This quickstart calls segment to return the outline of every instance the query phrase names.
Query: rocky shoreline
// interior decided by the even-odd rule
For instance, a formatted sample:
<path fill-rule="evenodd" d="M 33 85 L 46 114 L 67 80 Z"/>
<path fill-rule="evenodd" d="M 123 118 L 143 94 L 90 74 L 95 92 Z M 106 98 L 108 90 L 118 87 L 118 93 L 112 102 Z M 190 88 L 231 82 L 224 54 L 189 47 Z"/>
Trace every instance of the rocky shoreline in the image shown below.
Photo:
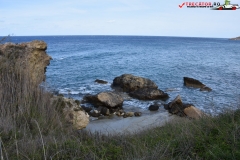
<path fill-rule="evenodd" d="M 136 129 L 130 131 L 136 131 L 137 129 L 146 128 L 149 126 L 162 125 L 167 121 L 171 119 L 169 115 L 176 115 L 180 117 L 185 117 L 191 119 L 197 119 L 205 115 L 205 114 L 195 107 L 193 104 L 183 103 L 179 94 L 172 102 L 159 104 L 157 102 L 149 106 L 147 111 L 135 109 L 129 110 L 123 108 L 123 102 L 129 97 L 139 100 L 149 101 L 150 100 L 160 100 L 164 102 L 169 98 L 169 95 L 160 89 L 158 87 L 155 82 L 150 79 L 129 74 L 124 74 L 114 78 L 111 86 L 112 90 L 101 92 L 95 95 L 86 95 L 81 101 L 63 97 L 60 95 L 53 95 L 50 106 L 57 105 L 59 109 L 64 115 L 66 121 L 73 125 L 73 127 L 79 130 L 85 128 L 90 131 L 97 131 L 98 127 L 100 132 L 104 126 L 111 128 L 115 128 L 112 126 L 119 126 L 115 129 L 120 130 L 127 127 Z M 51 57 L 47 55 L 46 51 L 47 47 L 46 43 L 42 41 L 33 41 L 28 43 L 15 44 L 11 43 L 0 45 L 0 59 L 4 59 L 6 63 L 0 65 L 16 65 L 20 68 L 29 70 L 29 74 L 30 78 L 34 84 L 38 85 L 45 80 L 46 67 L 50 64 Z M 210 92 L 212 89 L 195 79 L 187 77 L 183 77 L 183 84 L 187 87 L 200 88 L 200 91 L 205 91 Z M 98 79 L 94 82 L 101 84 L 106 84 L 109 82 Z M 92 107 L 85 106 L 87 103 L 92 105 Z M 11 59 L 8 57 L 14 57 Z M 90 119 L 96 119 L 94 121 Z"/>

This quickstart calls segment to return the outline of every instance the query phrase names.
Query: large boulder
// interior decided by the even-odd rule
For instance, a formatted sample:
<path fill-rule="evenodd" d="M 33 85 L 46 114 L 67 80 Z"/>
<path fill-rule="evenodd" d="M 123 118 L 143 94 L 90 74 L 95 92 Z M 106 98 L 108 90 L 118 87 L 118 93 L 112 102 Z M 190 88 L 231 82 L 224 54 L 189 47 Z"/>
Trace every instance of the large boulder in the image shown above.
<path fill-rule="evenodd" d="M 72 124 L 75 129 L 79 130 L 85 128 L 86 128 L 87 124 L 88 126 L 89 120 L 89 115 L 84 112 L 85 111 L 79 111 L 81 110 L 77 111 L 69 110 L 65 110 L 64 112 L 66 121 L 67 121 Z"/>
<path fill-rule="evenodd" d="M 151 111 L 157 111 L 158 110 L 160 106 L 157 104 L 152 104 L 154 105 L 151 105 L 147 108 Z"/>
<path fill-rule="evenodd" d="M 80 129 L 84 128 L 88 125 L 89 121 L 89 116 L 77 102 L 76 100 L 67 98 L 60 96 L 53 96 L 51 99 L 51 106 L 54 106 L 59 113 L 62 113 L 65 119 L 68 123 L 72 124 L 74 128 L 79 130 Z"/>
<path fill-rule="evenodd" d="M 141 88 L 137 90 L 129 93 L 130 96 L 134 98 L 136 98 L 142 100 L 159 100 L 157 99 L 163 100 L 167 100 L 169 97 L 167 93 L 165 93 L 162 91 L 158 89 L 154 88 Z"/>
<path fill-rule="evenodd" d="M 170 113 L 175 114 L 181 117 L 187 117 L 195 119 L 199 119 L 201 116 L 202 118 L 203 112 L 196 108 L 194 105 L 190 104 L 183 103 L 181 98 L 179 94 L 173 101 L 165 105 L 164 104 L 164 108 L 168 110 L 169 112 Z"/>
<path fill-rule="evenodd" d="M 119 108 L 117 107 L 121 108 L 123 104 L 123 98 L 118 94 L 114 92 L 102 92 L 95 95 L 88 95 L 83 98 L 88 102 L 91 103 L 95 106 L 97 107 L 102 106 L 109 108 Z"/>
<path fill-rule="evenodd" d="M 154 82 L 149 79 L 136 76 L 129 74 L 124 74 L 120 76 L 115 78 L 113 81 L 112 87 L 114 87 L 121 88 L 123 91 L 128 92 L 132 92 L 137 90 L 141 88 L 153 88 L 157 89 L 158 87 Z"/>
<path fill-rule="evenodd" d="M 46 53 L 47 45 L 44 41 L 39 41 L 35 40 L 35 41 L 24 43 L 17 44 L 11 43 L 0 44 L 0 59 L 1 69 L 7 68 L 10 72 L 12 71 L 17 73 L 17 72 L 21 74 L 21 75 L 28 76 L 30 81 L 34 84 L 39 84 L 43 81 L 45 80 L 45 76 L 46 68 L 49 64 L 51 59 L 51 57 Z"/>
<path fill-rule="evenodd" d="M 167 109 L 170 113 L 174 114 L 178 114 L 180 116 L 184 116 L 183 110 L 184 108 L 181 97 L 180 96 L 179 94 L 175 99 L 166 106 L 165 105 L 165 109 Z"/>
<path fill-rule="evenodd" d="M 191 78 L 187 77 L 183 77 L 184 83 L 185 86 L 189 87 L 200 88 L 200 91 L 211 91 L 212 89 L 208 87 L 198 80 Z"/>
<path fill-rule="evenodd" d="M 195 119 L 198 119 L 203 116 L 203 112 L 194 106 L 190 105 L 192 106 L 187 106 L 189 107 L 184 108 L 183 112 L 185 113 L 187 117 Z"/>

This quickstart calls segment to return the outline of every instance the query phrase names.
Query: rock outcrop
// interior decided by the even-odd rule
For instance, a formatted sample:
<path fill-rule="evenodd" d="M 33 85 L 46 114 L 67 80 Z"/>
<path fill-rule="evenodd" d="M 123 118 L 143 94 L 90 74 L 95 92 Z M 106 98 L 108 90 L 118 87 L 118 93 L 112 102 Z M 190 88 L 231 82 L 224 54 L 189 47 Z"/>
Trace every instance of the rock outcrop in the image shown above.
<path fill-rule="evenodd" d="M 157 99 L 163 100 L 167 100 L 169 97 L 167 93 L 165 93 L 162 91 L 158 89 L 152 88 L 143 88 L 139 89 L 135 91 L 129 93 L 130 96 L 134 98 L 136 98 L 142 100 L 159 100 Z"/>
<path fill-rule="evenodd" d="M 45 80 L 45 76 L 46 68 L 49 64 L 51 59 L 51 57 L 46 54 L 47 44 L 43 41 L 38 41 L 36 40 L 31 42 L 25 43 L 16 44 L 12 43 L 1 44 L 0 47 L 0 55 L 1 67 L 5 67 L 7 66 L 9 70 L 14 70 L 16 73 L 16 68 L 20 74 L 27 74 L 30 78 L 30 79 L 33 84 L 39 84 L 43 81 Z"/>
<path fill-rule="evenodd" d="M 115 87 L 120 88 L 125 92 L 132 92 L 142 88 L 153 88 L 157 89 L 158 87 L 154 82 L 149 79 L 136 76 L 129 74 L 124 74 L 120 76 L 115 78 L 113 81 L 112 87 Z"/>
<path fill-rule="evenodd" d="M 63 113 L 63 115 L 68 123 L 72 124 L 75 129 L 80 129 L 84 128 L 88 125 L 89 121 L 89 116 L 77 102 L 73 99 L 71 99 L 59 96 L 53 96 L 53 98 L 51 100 L 51 106 L 57 107 L 56 109 L 61 113 Z"/>
<path fill-rule="evenodd" d="M 181 98 L 179 94 L 173 101 L 165 105 L 164 106 L 165 109 L 169 111 L 169 113 L 175 114 L 181 117 L 186 117 L 194 119 L 198 119 L 204 115 L 203 112 L 196 108 L 194 105 L 190 104 L 185 104 L 183 103 Z"/>
<path fill-rule="evenodd" d="M 200 88 L 200 91 L 212 91 L 212 89 L 208 87 L 198 80 L 191 78 L 187 77 L 183 77 L 184 85 L 188 87 L 199 88 Z"/>
<path fill-rule="evenodd" d="M 120 89 L 125 92 L 128 92 L 131 97 L 136 98 L 142 100 L 155 100 L 159 99 L 164 100 L 168 99 L 168 94 L 161 91 L 155 83 L 149 79 L 132 75 L 130 74 L 124 74 L 120 76 L 115 78 L 113 81 L 112 87 L 115 88 Z"/>
<path fill-rule="evenodd" d="M 83 98 L 88 102 L 91 103 L 96 107 L 103 106 L 111 109 L 114 108 L 121 108 L 123 104 L 123 99 L 119 94 L 112 92 L 102 92 L 96 95 L 88 95 Z"/>

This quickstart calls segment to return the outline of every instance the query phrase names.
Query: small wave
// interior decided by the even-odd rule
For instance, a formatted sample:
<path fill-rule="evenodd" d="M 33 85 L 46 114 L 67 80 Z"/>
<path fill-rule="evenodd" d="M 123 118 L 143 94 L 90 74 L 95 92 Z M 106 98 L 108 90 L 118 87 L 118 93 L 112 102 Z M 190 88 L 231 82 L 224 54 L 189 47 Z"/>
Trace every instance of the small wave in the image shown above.
<path fill-rule="evenodd" d="M 128 101 L 124 101 L 123 106 L 126 107 L 136 107 L 144 109 L 147 109 L 149 106 L 150 105 L 154 103 L 154 101 L 145 101 L 134 99 L 132 99 Z"/>

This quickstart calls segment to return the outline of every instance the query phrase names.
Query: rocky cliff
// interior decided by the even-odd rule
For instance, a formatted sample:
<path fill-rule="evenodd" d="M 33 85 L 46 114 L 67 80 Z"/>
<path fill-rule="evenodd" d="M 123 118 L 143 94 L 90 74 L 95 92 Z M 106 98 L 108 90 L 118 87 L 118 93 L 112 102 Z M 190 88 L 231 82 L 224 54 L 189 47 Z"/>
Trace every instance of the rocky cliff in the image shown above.
<path fill-rule="evenodd" d="M 45 42 L 36 40 L 31 42 L 25 43 L 16 44 L 12 43 L 0 44 L 0 63 L 1 61 L 0 69 L 5 68 L 6 70 L 6 68 L 10 71 L 14 69 L 14 73 L 17 70 L 21 74 L 28 74 L 32 83 L 36 84 L 40 84 L 40 83 L 45 80 L 45 76 L 46 68 L 49 64 L 51 59 L 51 57 L 47 55 L 46 51 L 47 47 L 47 45 Z"/>

